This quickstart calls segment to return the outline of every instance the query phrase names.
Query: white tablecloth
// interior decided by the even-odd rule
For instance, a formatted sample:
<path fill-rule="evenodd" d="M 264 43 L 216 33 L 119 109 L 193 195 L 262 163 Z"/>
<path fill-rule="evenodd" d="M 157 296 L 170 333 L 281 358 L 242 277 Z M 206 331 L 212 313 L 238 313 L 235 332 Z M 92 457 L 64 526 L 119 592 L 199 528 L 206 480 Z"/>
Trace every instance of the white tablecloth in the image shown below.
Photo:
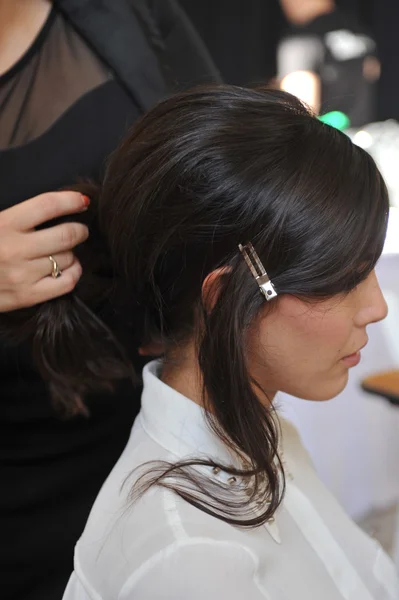
<path fill-rule="evenodd" d="M 280 411 L 295 423 L 322 479 L 354 518 L 359 518 L 372 509 L 384 508 L 399 500 L 399 407 L 391 407 L 385 399 L 362 392 L 360 382 L 367 375 L 380 371 L 399 367 L 399 209 L 391 209 L 388 233 L 383 255 L 377 267 L 378 276 L 389 307 L 389 315 L 384 322 L 368 327 L 369 344 L 362 352 L 362 360 L 359 366 L 351 370 L 347 388 L 336 398 L 327 402 L 308 402 L 283 394 L 279 394 Z"/>

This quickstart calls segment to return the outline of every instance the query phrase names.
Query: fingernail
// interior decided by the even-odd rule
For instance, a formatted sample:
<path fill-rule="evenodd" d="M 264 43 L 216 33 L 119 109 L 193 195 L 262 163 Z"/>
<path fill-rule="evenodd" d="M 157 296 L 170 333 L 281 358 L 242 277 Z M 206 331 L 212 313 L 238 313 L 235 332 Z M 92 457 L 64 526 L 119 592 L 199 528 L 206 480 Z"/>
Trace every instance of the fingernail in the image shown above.
<path fill-rule="evenodd" d="M 87 195 L 81 194 L 84 207 L 83 210 L 87 209 L 89 207 L 90 203 L 90 199 Z"/>

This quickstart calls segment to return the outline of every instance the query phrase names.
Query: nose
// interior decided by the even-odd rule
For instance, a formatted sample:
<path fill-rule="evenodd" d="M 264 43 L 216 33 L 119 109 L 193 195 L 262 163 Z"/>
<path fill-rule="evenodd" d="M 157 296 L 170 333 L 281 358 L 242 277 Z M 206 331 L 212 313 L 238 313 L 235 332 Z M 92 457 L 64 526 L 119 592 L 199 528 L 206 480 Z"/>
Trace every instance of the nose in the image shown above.
<path fill-rule="evenodd" d="M 365 326 L 369 324 L 378 322 L 386 318 L 388 311 L 388 307 L 378 281 L 375 271 L 373 271 L 365 283 L 366 285 L 364 289 L 364 303 L 362 308 L 358 315 L 361 326 Z"/>

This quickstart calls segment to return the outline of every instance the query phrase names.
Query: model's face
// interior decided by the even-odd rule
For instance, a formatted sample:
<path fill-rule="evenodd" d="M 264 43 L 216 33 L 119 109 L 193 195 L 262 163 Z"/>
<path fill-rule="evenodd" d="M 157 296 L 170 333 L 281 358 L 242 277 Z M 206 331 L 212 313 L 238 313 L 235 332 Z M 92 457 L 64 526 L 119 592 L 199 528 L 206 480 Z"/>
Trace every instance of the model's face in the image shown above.
<path fill-rule="evenodd" d="M 387 306 L 373 270 L 369 277 L 348 294 L 321 301 L 308 303 L 289 295 L 284 295 L 272 301 L 277 303 L 273 311 L 267 311 L 252 329 L 249 336 L 249 367 L 252 376 L 271 397 L 279 390 L 298 397 L 313 400 L 324 400 L 332 398 L 345 388 L 348 378 L 348 370 L 360 361 L 359 351 L 367 342 L 366 326 L 385 318 L 387 314 Z"/>

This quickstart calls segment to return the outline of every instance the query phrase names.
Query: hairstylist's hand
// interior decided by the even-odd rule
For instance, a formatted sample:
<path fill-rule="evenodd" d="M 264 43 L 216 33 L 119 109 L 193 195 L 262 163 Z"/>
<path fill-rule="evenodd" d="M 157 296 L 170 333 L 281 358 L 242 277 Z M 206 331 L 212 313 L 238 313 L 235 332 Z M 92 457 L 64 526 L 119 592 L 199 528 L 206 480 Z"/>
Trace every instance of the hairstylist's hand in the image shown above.
<path fill-rule="evenodd" d="M 81 267 L 72 251 L 77 245 L 85 241 L 88 236 L 88 228 L 82 224 L 70 222 L 57 225 L 49 228 L 36 231 L 36 227 L 56 218 L 80 212 L 87 209 L 90 199 L 77 192 L 64 191 L 43 194 L 0 212 L 0 313 L 34 305 L 65 294 L 73 290 L 81 275 Z M 57 278 L 52 278 L 53 264 L 50 255 L 63 273 Z"/>

